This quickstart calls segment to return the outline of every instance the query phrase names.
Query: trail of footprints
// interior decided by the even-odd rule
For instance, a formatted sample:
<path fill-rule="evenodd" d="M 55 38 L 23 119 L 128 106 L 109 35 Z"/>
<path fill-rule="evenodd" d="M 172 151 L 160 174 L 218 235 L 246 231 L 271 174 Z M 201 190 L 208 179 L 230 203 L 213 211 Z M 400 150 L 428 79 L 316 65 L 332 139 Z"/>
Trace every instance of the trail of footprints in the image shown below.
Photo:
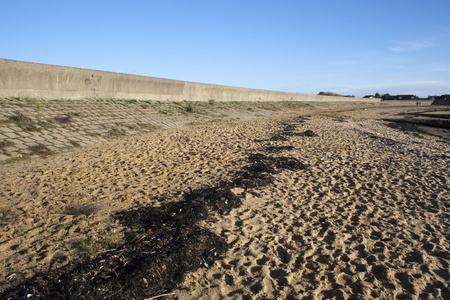
<path fill-rule="evenodd" d="M 330 151 L 336 145 L 329 139 L 318 138 L 314 141 L 297 138 L 287 142 L 304 147 L 303 152 L 297 149 L 292 152 L 305 157 L 311 166 L 308 170 L 295 172 L 286 171 L 276 176 L 275 185 L 251 191 L 237 191 L 245 199 L 244 204 L 210 226 L 230 244 L 230 249 L 224 259 L 218 261 L 210 268 L 188 276 L 187 280 L 197 281 L 208 292 L 204 294 L 199 290 L 184 297 L 203 299 L 216 296 L 221 298 L 242 299 L 450 299 L 449 289 L 450 275 L 448 190 L 444 184 L 429 184 L 434 178 L 423 178 L 418 175 L 428 168 L 437 168 L 429 162 L 422 162 L 422 167 L 412 174 L 408 173 L 418 162 L 413 159 L 402 161 L 400 166 L 394 162 L 400 158 L 393 153 L 389 159 L 364 145 L 354 145 L 344 150 Z M 329 160 L 319 163 L 324 154 L 311 151 L 318 144 L 329 146 Z M 331 125 L 323 131 L 331 135 L 337 130 Z M 445 171 L 445 165 L 437 173 Z M 356 138 L 350 134 L 347 139 Z"/>

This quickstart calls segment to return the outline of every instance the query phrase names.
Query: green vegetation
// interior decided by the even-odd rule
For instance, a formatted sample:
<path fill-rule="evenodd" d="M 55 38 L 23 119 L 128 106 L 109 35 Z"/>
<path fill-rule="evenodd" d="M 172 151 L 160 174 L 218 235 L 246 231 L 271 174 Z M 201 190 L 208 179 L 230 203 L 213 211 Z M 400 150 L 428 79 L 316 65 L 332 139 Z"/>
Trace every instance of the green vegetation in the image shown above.
<path fill-rule="evenodd" d="M 44 173 L 47 171 L 48 171 L 48 169 L 43 167 L 36 167 L 38 168 L 34 168 L 30 171 L 38 173 L 39 172 L 43 174 Z"/>
<path fill-rule="evenodd" d="M 185 109 L 186 112 L 190 113 L 194 112 L 194 109 L 192 103 L 190 102 L 185 101 L 186 104 L 184 109 Z"/>
<path fill-rule="evenodd" d="M 43 144 L 37 144 L 37 145 L 29 147 L 29 151 L 28 155 L 43 155 L 41 156 L 49 155 L 53 153 L 53 151 L 48 148 Z"/>
<path fill-rule="evenodd" d="M 8 160 L 6 162 L 10 164 L 20 161 L 26 160 L 30 159 L 30 156 L 26 155 L 22 155 L 24 156 L 15 157 Z"/>
<path fill-rule="evenodd" d="M 118 137 L 126 135 L 126 132 L 119 127 L 115 127 L 113 128 L 112 128 L 108 131 L 107 136 L 110 138 Z"/>
<path fill-rule="evenodd" d="M 92 254 L 98 251 L 101 247 L 101 245 L 95 240 L 91 238 L 88 238 L 81 241 L 80 240 L 79 246 L 81 250 L 90 253 L 88 254 Z"/>
<path fill-rule="evenodd" d="M 0 141 L 0 150 L 14 145 L 14 143 L 10 141 Z"/>
<path fill-rule="evenodd" d="M 81 147 L 81 145 L 78 141 L 70 140 L 69 142 L 75 147 Z"/>
<path fill-rule="evenodd" d="M 318 95 L 329 96 L 347 97 L 356 97 L 353 95 L 341 95 L 336 93 L 330 92 L 322 92 L 324 91 L 320 92 L 319 91 Z"/>
<path fill-rule="evenodd" d="M 28 101 L 31 99 L 28 97 L 11 97 L 7 99 L 10 100 L 17 102 L 23 102 Z"/>
<path fill-rule="evenodd" d="M 321 115 L 332 118 L 336 121 L 342 122 L 346 122 L 346 117 L 338 114 L 336 113 L 325 113 Z"/>
<path fill-rule="evenodd" d="M 123 100 L 123 102 L 130 104 L 136 104 L 138 101 L 135 99 L 130 99 L 128 100 Z"/>
<path fill-rule="evenodd" d="M 13 123 L 13 119 L 12 121 L 9 117 L 8 119 L 0 119 L 0 125 L 6 124 Z"/>
<path fill-rule="evenodd" d="M 87 216 L 85 215 L 81 217 L 80 221 L 87 222 L 89 222 L 91 219 Z"/>
<path fill-rule="evenodd" d="M 144 129 L 148 131 L 153 131 L 161 128 L 158 128 L 160 127 L 151 124 L 139 123 L 137 123 L 137 125 L 139 128 L 140 129 Z"/>
<path fill-rule="evenodd" d="M 191 293 L 195 291 L 196 286 L 195 282 L 190 282 L 188 288 L 189 292 L 191 292 Z"/>
<path fill-rule="evenodd" d="M 67 113 L 64 115 L 58 116 L 54 118 L 54 121 L 61 124 L 69 124 L 69 123 L 73 122 L 73 117 L 77 116 L 81 116 L 80 115 L 79 113 Z"/>
<path fill-rule="evenodd" d="M 100 239 L 88 238 L 81 240 L 78 244 L 79 249 L 83 252 L 87 253 L 92 256 L 95 256 L 103 252 L 105 252 L 109 250 L 117 248 L 117 247 L 122 245 L 126 242 L 124 240 L 117 237 L 110 237 L 108 238 Z"/>
<path fill-rule="evenodd" d="M 15 115 L 10 117 L 10 121 L 11 120 L 18 126 L 25 131 L 39 131 L 32 119 L 20 112 L 16 112 L 16 114 Z"/>

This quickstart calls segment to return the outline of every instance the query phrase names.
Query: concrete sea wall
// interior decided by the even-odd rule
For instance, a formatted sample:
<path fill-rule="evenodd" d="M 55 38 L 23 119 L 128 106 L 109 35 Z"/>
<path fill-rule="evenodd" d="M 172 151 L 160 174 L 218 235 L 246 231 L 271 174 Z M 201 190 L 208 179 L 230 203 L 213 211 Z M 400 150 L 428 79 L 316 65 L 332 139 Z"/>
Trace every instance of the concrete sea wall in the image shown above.
<path fill-rule="evenodd" d="M 63 99 L 48 100 L 32 98 L 20 98 L 0 99 L 0 162 L 18 158 L 39 155 L 45 155 L 62 151 L 78 146 L 83 146 L 102 143 L 120 136 L 128 136 L 160 129 L 170 129 L 213 122 L 237 120 L 248 120 L 264 116 L 282 115 L 306 111 L 323 106 L 344 108 L 353 107 L 353 103 L 349 102 L 306 103 L 302 102 L 245 102 L 165 101 L 141 101 L 122 99 L 79 99 L 75 100 Z M 377 106 L 371 102 L 363 105 L 368 108 Z"/>
<path fill-rule="evenodd" d="M 158 100 L 166 100 L 179 101 L 183 100 L 200 101 L 214 100 L 219 101 L 325 101 L 353 101 L 376 102 L 380 100 L 373 100 L 357 98 L 325 96 L 263 90 L 233 87 L 166 79 L 151 77 L 93 70 L 17 61 L 4 59 L 0 59 L 0 98 L 19 97 L 39 98 L 48 100 L 53 99 L 74 99 L 72 100 L 91 98 L 115 99 Z"/>

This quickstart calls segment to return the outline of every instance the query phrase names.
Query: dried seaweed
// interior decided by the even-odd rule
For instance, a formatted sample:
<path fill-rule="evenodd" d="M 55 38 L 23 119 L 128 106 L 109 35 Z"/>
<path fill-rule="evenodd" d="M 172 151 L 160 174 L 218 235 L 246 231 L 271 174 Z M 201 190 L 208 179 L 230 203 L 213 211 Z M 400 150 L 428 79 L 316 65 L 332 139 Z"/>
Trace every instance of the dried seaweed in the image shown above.
<path fill-rule="evenodd" d="M 235 178 L 228 182 L 223 182 L 215 186 L 186 192 L 181 200 L 176 202 L 160 201 L 163 205 L 156 207 L 147 206 L 132 210 L 118 212 L 115 216 L 121 223 L 130 229 L 126 235 L 126 243 L 114 249 L 109 249 L 93 257 L 86 255 L 80 258 L 80 262 L 39 274 L 23 282 L 16 282 L 15 286 L 0 295 L 2 299 L 14 299 L 31 293 L 34 299 L 141 299 L 170 292 L 182 281 L 186 273 L 201 267 L 207 267 L 227 250 L 228 245 L 223 239 L 199 225 L 201 221 L 206 219 L 211 213 L 226 214 L 232 209 L 241 205 L 241 199 L 232 192 L 230 188 L 237 187 L 248 189 L 272 184 L 274 180 L 273 175 L 285 169 L 295 171 L 304 170 L 307 166 L 294 157 L 274 157 L 259 153 L 249 155 L 248 159 L 249 165 L 235 173 Z M 68 212 L 75 214 L 95 212 L 94 207 L 84 205 L 67 208 Z M 290 129 L 282 132 L 285 138 L 290 130 L 296 128 L 285 125 Z"/>

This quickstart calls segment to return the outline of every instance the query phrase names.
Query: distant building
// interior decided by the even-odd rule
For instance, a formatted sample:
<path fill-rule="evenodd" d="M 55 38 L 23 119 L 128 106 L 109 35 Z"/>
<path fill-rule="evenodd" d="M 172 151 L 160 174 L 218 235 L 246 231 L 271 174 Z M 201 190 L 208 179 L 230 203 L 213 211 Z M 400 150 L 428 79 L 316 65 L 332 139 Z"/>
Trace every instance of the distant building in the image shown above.
<path fill-rule="evenodd" d="M 382 96 L 382 100 L 415 100 L 419 98 L 415 95 L 391 95 L 387 94 Z"/>
<path fill-rule="evenodd" d="M 444 94 L 446 95 L 436 96 L 429 96 L 428 98 L 429 100 L 438 101 L 450 101 L 450 94 Z"/>
<path fill-rule="evenodd" d="M 362 98 L 375 98 L 375 96 L 373 95 L 367 95 Z"/>

